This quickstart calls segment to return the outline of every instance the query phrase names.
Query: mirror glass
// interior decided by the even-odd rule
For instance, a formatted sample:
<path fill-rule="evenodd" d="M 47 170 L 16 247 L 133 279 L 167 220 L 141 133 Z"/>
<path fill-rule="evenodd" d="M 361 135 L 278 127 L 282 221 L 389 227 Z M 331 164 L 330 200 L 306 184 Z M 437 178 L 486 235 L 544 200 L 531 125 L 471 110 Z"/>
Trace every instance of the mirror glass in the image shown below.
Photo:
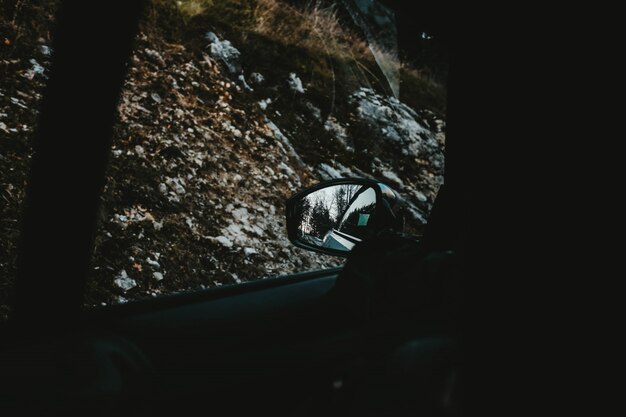
<path fill-rule="evenodd" d="M 296 203 L 294 216 L 297 225 L 298 239 L 302 242 L 313 246 L 349 252 L 354 245 L 369 236 L 373 230 L 373 219 L 376 206 L 376 192 L 371 186 L 352 184 L 337 184 L 315 191 L 303 197 Z"/>

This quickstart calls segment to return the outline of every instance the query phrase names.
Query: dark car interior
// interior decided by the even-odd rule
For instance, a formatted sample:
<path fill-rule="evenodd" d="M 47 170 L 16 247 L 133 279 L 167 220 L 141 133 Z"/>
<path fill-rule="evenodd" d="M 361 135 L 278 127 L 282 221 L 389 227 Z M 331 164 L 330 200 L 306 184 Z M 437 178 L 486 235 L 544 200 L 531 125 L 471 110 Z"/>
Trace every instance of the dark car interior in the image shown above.
<path fill-rule="evenodd" d="M 463 416 L 464 354 L 461 320 L 463 313 L 462 293 L 466 234 L 468 229 L 464 146 L 460 140 L 462 125 L 455 119 L 465 104 L 457 94 L 452 65 L 449 100 L 449 131 L 446 146 L 445 184 L 438 195 L 424 237 L 418 242 L 393 233 L 370 239 L 354 247 L 343 268 L 304 273 L 86 311 L 81 308 L 116 106 L 143 3 L 139 1 L 65 2 L 60 9 L 56 33 L 54 65 L 41 109 L 24 216 L 16 292 L 11 319 L 0 327 L 0 415 L 170 416 L 175 415 L 368 416 Z M 91 48 L 82 48 L 87 39 Z M 82 18 L 94 14 L 98 19 Z"/>

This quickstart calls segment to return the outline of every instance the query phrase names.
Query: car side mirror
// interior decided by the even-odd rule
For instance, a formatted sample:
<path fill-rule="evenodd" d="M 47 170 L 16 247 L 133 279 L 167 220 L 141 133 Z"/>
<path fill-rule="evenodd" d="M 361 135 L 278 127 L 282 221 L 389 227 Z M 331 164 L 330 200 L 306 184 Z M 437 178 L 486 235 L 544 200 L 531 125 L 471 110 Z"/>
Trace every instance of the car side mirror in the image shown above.
<path fill-rule="evenodd" d="M 345 257 L 357 243 L 374 236 L 386 229 L 402 232 L 404 222 L 400 202 L 397 193 L 384 184 L 372 180 L 362 179 L 338 179 L 323 182 L 304 190 L 290 198 L 286 204 L 286 210 L 288 237 L 295 246 L 314 251 Z"/>

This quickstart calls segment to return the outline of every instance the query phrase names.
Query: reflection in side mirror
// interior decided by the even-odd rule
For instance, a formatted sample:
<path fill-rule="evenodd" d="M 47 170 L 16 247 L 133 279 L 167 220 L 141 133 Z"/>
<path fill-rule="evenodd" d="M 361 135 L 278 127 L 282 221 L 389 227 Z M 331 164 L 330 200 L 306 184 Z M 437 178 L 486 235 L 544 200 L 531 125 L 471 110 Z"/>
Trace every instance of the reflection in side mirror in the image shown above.
<path fill-rule="evenodd" d="M 383 199 L 381 185 L 373 181 L 358 179 L 328 181 L 314 186 L 292 197 L 287 203 L 287 222 L 289 238 L 296 246 L 328 254 L 345 255 L 359 242 L 373 236 L 384 228 L 395 228 L 394 215 L 389 206 L 389 198 Z M 393 193 L 388 187 L 384 186 L 386 191 Z"/>

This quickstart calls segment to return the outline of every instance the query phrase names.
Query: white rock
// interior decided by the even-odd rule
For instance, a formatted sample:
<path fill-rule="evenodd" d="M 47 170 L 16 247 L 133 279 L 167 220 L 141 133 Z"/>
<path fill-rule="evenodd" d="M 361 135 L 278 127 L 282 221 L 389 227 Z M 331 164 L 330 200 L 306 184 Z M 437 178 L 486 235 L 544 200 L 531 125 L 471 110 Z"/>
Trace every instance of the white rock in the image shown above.
<path fill-rule="evenodd" d="M 351 101 L 356 104 L 358 117 L 369 125 L 373 133 L 385 140 L 395 143 L 404 155 L 413 156 L 426 155 L 435 160 L 443 159 L 443 153 L 438 144 L 435 133 L 425 127 L 426 123 L 413 109 L 392 97 L 384 97 L 367 88 L 361 88 L 351 96 Z"/>
<path fill-rule="evenodd" d="M 118 275 L 114 281 L 114 282 L 117 286 L 125 291 L 127 291 L 137 286 L 137 285 L 136 281 L 129 277 L 124 269 L 123 271 L 122 269 Z"/>
<path fill-rule="evenodd" d="M 229 248 L 233 246 L 233 242 L 231 240 L 224 236 L 218 236 L 218 237 L 214 239 L 216 240 L 221 244 L 226 247 Z"/>
<path fill-rule="evenodd" d="M 386 170 L 381 173 L 383 177 L 401 186 L 401 187 L 405 187 L 403 182 L 394 172 L 389 170 Z"/>
<path fill-rule="evenodd" d="M 427 201 L 427 198 L 422 192 L 415 190 L 413 193 L 417 200 L 423 203 Z"/>
<path fill-rule="evenodd" d="M 254 91 L 247 83 L 243 74 L 238 75 L 238 79 L 240 83 L 244 88 L 245 90 L 250 92 Z"/>
<path fill-rule="evenodd" d="M 262 111 L 263 109 L 264 111 L 267 109 L 268 105 L 272 103 L 272 100 L 269 98 L 257 102 Z"/>
<path fill-rule="evenodd" d="M 205 40 L 206 40 L 212 43 L 217 42 L 219 42 L 219 40 L 218 36 L 214 33 L 210 31 L 205 34 Z"/>
<path fill-rule="evenodd" d="M 136 145 L 135 148 L 135 153 L 140 157 L 144 157 L 145 153 L 145 151 L 143 147 L 139 145 Z"/>
<path fill-rule="evenodd" d="M 186 191 L 184 187 L 183 186 L 184 182 L 179 178 L 166 178 L 166 184 L 176 192 L 176 194 L 182 195 L 186 193 Z"/>
<path fill-rule="evenodd" d="M 146 257 L 146 263 L 147 263 L 152 266 L 158 269 L 160 269 L 160 264 L 156 261 L 155 261 L 148 257 L 147 259 Z"/>
<path fill-rule="evenodd" d="M 347 130 L 333 117 L 329 117 L 326 121 L 324 125 L 324 129 L 328 132 L 338 141 L 343 145 L 346 150 L 350 151 L 354 151 L 351 145 Z"/>
<path fill-rule="evenodd" d="M 210 54 L 213 58 L 221 60 L 226 66 L 228 70 L 231 74 L 239 74 L 241 70 L 239 62 L 240 52 L 227 40 L 220 41 L 218 37 L 213 32 L 209 32 L 204 36 L 210 43 L 209 48 Z"/>
<path fill-rule="evenodd" d="M 28 107 L 24 104 L 22 103 L 20 99 L 13 97 L 10 98 L 11 103 L 12 103 L 24 109 L 28 109 Z"/>
<path fill-rule="evenodd" d="M 281 162 L 277 167 L 288 175 L 297 177 L 297 175 L 295 171 L 290 167 L 283 162 Z"/>
<path fill-rule="evenodd" d="M 153 274 L 153 278 L 158 281 L 160 281 L 164 279 L 164 277 L 162 273 L 158 272 L 154 272 Z"/>
<path fill-rule="evenodd" d="M 248 222 L 249 216 L 248 210 L 245 208 L 238 208 L 232 212 L 233 217 L 239 221 L 243 223 L 244 223 Z"/>
<path fill-rule="evenodd" d="M 39 50 L 42 55 L 47 56 L 51 56 L 53 52 L 53 49 L 45 45 L 40 45 Z"/>
<path fill-rule="evenodd" d="M 288 82 L 291 89 L 296 92 L 301 93 L 305 93 L 302 82 L 298 76 L 294 73 L 290 73 L 289 75 Z"/>
<path fill-rule="evenodd" d="M 156 61 L 161 65 L 164 66 L 166 65 L 164 60 L 160 54 L 157 51 L 146 48 L 147 49 L 144 49 L 145 54 L 150 57 Z"/>
<path fill-rule="evenodd" d="M 32 70 L 35 75 L 42 75 L 43 77 L 45 70 L 45 68 L 38 63 L 35 59 L 30 59 L 29 62 L 30 62 L 32 66 Z"/>
<path fill-rule="evenodd" d="M 343 177 L 341 175 L 336 169 L 325 163 L 321 163 L 318 167 L 318 171 L 320 175 L 323 180 L 329 180 L 339 178 Z"/>

